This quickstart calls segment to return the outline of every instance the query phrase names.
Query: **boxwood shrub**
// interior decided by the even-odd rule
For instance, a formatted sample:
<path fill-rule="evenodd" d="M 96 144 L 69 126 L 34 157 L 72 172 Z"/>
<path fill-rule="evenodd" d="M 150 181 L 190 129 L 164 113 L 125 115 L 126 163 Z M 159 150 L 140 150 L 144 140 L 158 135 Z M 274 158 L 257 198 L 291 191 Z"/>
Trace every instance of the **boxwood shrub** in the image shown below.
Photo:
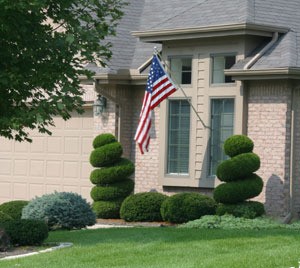
<path fill-rule="evenodd" d="M 122 145 L 118 142 L 112 142 L 114 143 L 107 144 L 103 146 L 97 148 L 92 151 L 90 157 L 90 162 L 93 167 L 100 167 L 109 165 L 113 164 L 116 160 L 120 158 L 123 152 Z"/>
<path fill-rule="evenodd" d="M 107 201 L 124 198 L 130 194 L 131 194 L 134 188 L 134 184 L 133 180 L 129 179 L 125 179 L 125 180 L 104 186 L 96 186 L 92 188 L 91 193 L 91 198 L 95 201 Z"/>
<path fill-rule="evenodd" d="M 91 225 L 93 225 L 96 221 L 95 215 L 91 209 L 90 205 L 79 195 L 75 193 L 61 192 L 56 192 L 51 194 L 47 194 L 36 198 L 30 201 L 28 205 L 23 209 L 22 218 L 25 219 L 32 219 L 45 221 L 48 225 L 49 229 L 79 229 Z"/>
<path fill-rule="evenodd" d="M 245 153 L 236 156 L 230 159 L 224 161 L 218 165 L 216 174 L 217 176 L 221 181 L 228 182 L 245 178 L 260 168 L 260 160 L 259 156 L 254 153 Z"/>
<path fill-rule="evenodd" d="M 241 203 L 235 204 L 219 204 L 217 208 L 216 214 L 221 216 L 227 214 L 228 214 L 232 215 L 236 217 L 240 217 L 252 219 L 261 216 L 266 213 L 265 212 L 264 206 L 262 203 L 255 201 L 246 201 Z"/>
<path fill-rule="evenodd" d="M 16 246 L 23 246 L 40 245 L 48 236 L 48 229 L 47 224 L 43 221 L 27 219 L 19 219 L 10 221 L 1 224 L 5 231 L 9 237 L 12 244 Z"/>
<path fill-rule="evenodd" d="M 204 215 L 210 215 L 215 214 L 216 209 L 216 205 L 215 201 L 211 198 L 197 193 L 180 193 L 172 196 L 166 199 L 163 203 L 161 207 L 161 213 L 163 220 L 174 223 L 182 223 L 197 219 Z"/>
<path fill-rule="evenodd" d="M 113 135 L 109 133 L 104 133 L 106 134 L 98 135 L 98 136 L 94 138 L 93 143 L 93 148 L 95 148 L 95 149 L 107 144 L 112 143 L 117 141 L 114 135 Z"/>
<path fill-rule="evenodd" d="M 3 222 L 10 221 L 14 219 L 9 215 L 1 211 L 0 212 L 0 224 Z"/>
<path fill-rule="evenodd" d="M 93 170 L 90 175 L 90 179 L 93 184 L 102 185 L 110 184 L 116 182 L 121 181 L 125 178 L 129 177 L 130 175 L 134 173 L 135 168 L 133 163 L 129 160 L 125 158 L 121 158 L 120 160 L 108 167 L 104 167 L 97 169 Z"/>
<path fill-rule="evenodd" d="M 215 202 L 229 204 L 239 203 L 243 201 L 254 197 L 258 195 L 259 195 L 262 190 L 263 186 L 263 182 L 261 178 L 255 174 L 251 174 L 248 178 L 241 180 L 237 181 L 233 181 L 229 183 L 224 183 L 217 186 L 214 190 L 214 199 L 217 201 Z"/>
<path fill-rule="evenodd" d="M 121 206 L 120 213 L 120 217 L 126 221 L 162 221 L 162 219 L 160 211 L 162 203 L 167 199 L 167 196 L 163 194 L 155 192 L 149 192 L 145 193 L 138 193 L 127 197 L 123 202 Z"/>
<path fill-rule="evenodd" d="M 224 150 L 225 154 L 231 157 L 233 157 L 240 154 L 252 152 L 254 145 L 253 141 L 251 139 L 244 135 L 234 135 L 230 137 L 224 142 Z"/>
<path fill-rule="evenodd" d="M 21 219 L 22 214 L 22 210 L 28 203 L 28 201 L 22 200 L 14 200 L 16 201 L 11 201 L 4 203 L 0 205 L 0 211 L 8 215 L 14 219 Z"/>
<path fill-rule="evenodd" d="M 95 201 L 92 205 L 93 210 L 96 214 L 97 218 L 110 219 L 116 219 L 120 218 L 120 209 L 123 199 L 122 200 L 106 201 Z"/>

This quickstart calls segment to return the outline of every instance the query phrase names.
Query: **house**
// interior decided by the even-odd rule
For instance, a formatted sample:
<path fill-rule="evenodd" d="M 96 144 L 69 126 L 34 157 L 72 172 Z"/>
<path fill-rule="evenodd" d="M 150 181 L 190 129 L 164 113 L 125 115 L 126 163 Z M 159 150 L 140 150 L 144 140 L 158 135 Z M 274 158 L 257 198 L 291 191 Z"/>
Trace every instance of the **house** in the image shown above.
<path fill-rule="evenodd" d="M 87 112 L 83 116 L 75 115 L 70 121 L 64 122 L 57 118 L 53 136 L 47 138 L 35 132 L 33 144 L 19 144 L 1 139 L 0 158 L 0 203 L 12 199 L 28 199 L 48 192 L 65 190 L 78 192 L 88 199 L 91 186 L 88 179 L 91 168 L 88 161 L 92 138 L 99 133 L 108 132 L 115 134 L 123 145 L 125 156 L 130 158 L 136 165 L 135 178 L 135 192 L 156 191 L 170 194 L 183 191 L 193 191 L 211 195 L 214 187 L 220 183 L 215 176 L 216 165 L 225 158 L 222 148 L 223 141 L 232 134 L 247 134 L 255 143 L 254 151 L 261 157 L 261 167 L 258 173 L 264 180 L 264 190 L 257 200 L 262 201 L 269 214 L 287 218 L 300 212 L 300 149 L 300 42 L 300 2 L 296 0 L 192 0 L 182 2 L 178 0 L 131 0 L 129 5 L 124 9 L 125 15 L 119 25 L 116 37 L 110 37 L 113 47 L 113 56 L 106 69 L 89 63 L 87 67 L 96 72 L 93 81 L 83 80 Z M 161 50 L 164 64 L 170 67 L 172 78 L 180 85 L 198 113 L 194 112 L 180 89 L 154 110 L 149 152 L 142 156 L 133 140 L 139 117 L 147 76 L 147 67 L 155 46 Z M 92 106 L 96 99 L 103 100 L 104 95 L 106 107 L 100 114 L 93 113 Z"/>

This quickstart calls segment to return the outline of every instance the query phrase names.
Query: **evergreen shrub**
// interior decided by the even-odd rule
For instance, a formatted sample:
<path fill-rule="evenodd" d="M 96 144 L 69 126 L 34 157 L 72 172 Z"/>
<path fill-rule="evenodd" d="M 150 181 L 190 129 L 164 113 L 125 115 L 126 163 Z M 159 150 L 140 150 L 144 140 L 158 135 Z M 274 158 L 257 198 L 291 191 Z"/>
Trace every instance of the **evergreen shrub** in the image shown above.
<path fill-rule="evenodd" d="M 79 195 L 75 193 L 61 192 L 56 192 L 51 194 L 47 194 L 36 198 L 30 201 L 28 205 L 23 209 L 22 218 L 25 219 L 29 219 L 42 220 L 48 224 L 49 229 L 78 229 L 83 228 L 87 226 L 93 225 L 96 221 L 95 215 L 91 209 L 90 205 Z"/>
<path fill-rule="evenodd" d="M 129 179 L 125 179 L 125 180 L 104 186 L 96 186 L 92 188 L 91 193 L 91 198 L 95 201 L 109 201 L 111 200 L 124 198 L 131 194 L 134 188 L 134 184 L 133 180 Z"/>
<path fill-rule="evenodd" d="M 48 237 L 48 229 L 47 224 L 43 221 L 28 219 L 16 219 L 18 220 L 9 221 L 1 224 L 4 229 L 9 237 L 12 244 L 16 246 L 22 246 L 41 245 L 44 240 Z"/>
<path fill-rule="evenodd" d="M 117 141 L 114 135 L 113 135 L 109 133 L 105 133 L 107 134 L 98 135 L 93 141 L 93 148 L 95 149 L 104 145 L 115 142 Z"/>
<path fill-rule="evenodd" d="M 168 221 L 174 223 L 182 223 L 187 222 L 191 220 L 197 219 L 204 215 L 210 215 L 215 214 L 216 209 L 216 205 L 215 201 L 211 198 L 197 193 L 180 193 L 172 196 L 166 199 L 163 203 L 161 207 L 161 213 L 163 220 Z"/>
<path fill-rule="evenodd" d="M 0 252 L 3 252 L 8 250 L 11 246 L 9 237 L 3 227 L 0 227 Z"/>
<path fill-rule="evenodd" d="M 233 157 L 240 154 L 252 152 L 254 145 L 253 141 L 251 139 L 244 135 L 234 135 L 230 137 L 224 142 L 224 148 L 225 154 L 231 157 Z"/>
<path fill-rule="evenodd" d="M 116 182 L 121 181 L 133 174 L 135 169 L 134 164 L 129 160 L 125 158 L 121 158 L 120 160 L 108 167 L 103 167 L 100 169 L 96 169 L 92 171 L 90 175 L 90 179 L 93 184 L 102 185 L 110 184 Z"/>
<path fill-rule="evenodd" d="M 240 217 L 252 219 L 261 216 L 266 213 L 265 212 L 264 206 L 262 203 L 255 201 L 247 201 L 240 203 L 232 205 L 233 204 L 219 204 L 217 208 L 216 214 L 221 216 L 227 214 L 228 214 L 232 215 L 236 217 Z"/>
<path fill-rule="evenodd" d="M 120 218 L 120 209 L 123 199 L 119 200 L 107 201 L 95 201 L 92 205 L 93 210 L 98 218 L 109 219 L 113 219 Z"/>
<path fill-rule="evenodd" d="M 259 169 L 260 167 L 260 158 L 254 153 L 245 153 L 236 156 L 230 159 L 224 161 L 218 165 L 217 170 L 217 176 L 221 181 L 228 182 L 243 179 Z"/>
<path fill-rule="evenodd" d="M 4 203 L 0 205 L 0 211 L 8 215 L 14 219 L 21 219 L 22 214 L 22 210 L 28 203 L 28 201 L 20 200 L 14 200 L 16 201 L 11 201 Z"/>
<path fill-rule="evenodd" d="M 241 180 L 237 181 L 233 181 L 229 183 L 224 183 L 215 188 L 214 193 L 214 197 L 215 201 L 219 203 L 232 204 L 239 203 L 245 200 L 255 197 L 261 193 L 263 186 L 263 182 L 261 178 L 255 174 L 251 174 L 248 178 Z"/>
<path fill-rule="evenodd" d="M 162 203 L 168 198 L 166 195 L 160 193 L 154 192 L 149 192 L 145 193 L 139 193 L 132 195 L 128 196 L 123 202 L 121 206 L 120 213 L 120 217 L 126 221 L 147 221 L 151 222 L 154 221 L 162 221 L 162 219 L 160 211 Z"/>
<path fill-rule="evenodd" d="M 13 218 L 9 215 L 1 211 L 0 212 L 0 223 L 13 220 Z"/>
<path fill-rule="evenodd" d="M 93 150 L 90 156 L 90 162 L 93 167 L 99 167 L 111 165 L 118 159 L 120 158 L 123 152 L 122 145 L 118 142 L 112 142 L 114 143 L 107 144 L 97 148 Z"/>

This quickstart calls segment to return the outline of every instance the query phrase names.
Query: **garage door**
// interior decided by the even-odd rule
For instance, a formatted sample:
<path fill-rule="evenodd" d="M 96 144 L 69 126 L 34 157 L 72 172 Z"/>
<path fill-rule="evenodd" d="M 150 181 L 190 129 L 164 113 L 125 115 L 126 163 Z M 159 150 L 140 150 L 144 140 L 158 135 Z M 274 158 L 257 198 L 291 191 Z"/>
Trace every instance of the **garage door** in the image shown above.
<path fill-rule="evenodd" d="M 89 163 L 89 155 L 92 149 L 93 129 L 93 118 L 92 109 L 88 108 L 82 116 L 73 112 L 71 120 L 65 121 L 60 118 L 55 118 L 55 128 L 51 128 L 52 136 L 46 135 L 33 131 L 31 136 L 34 142 L 30 143 L 24 142 L 20 143 L 0 137 L 0 203 L 17 199 L 29 200 L 36 196 L 40 196 L 46 193 L 51 193 L 55 191 L 66 191 L 75 192 L 80 194 L 89 201 L 91 200 L 89 195 L 92 185 L 89 180 L 89 175 L 92 169 Z"/>

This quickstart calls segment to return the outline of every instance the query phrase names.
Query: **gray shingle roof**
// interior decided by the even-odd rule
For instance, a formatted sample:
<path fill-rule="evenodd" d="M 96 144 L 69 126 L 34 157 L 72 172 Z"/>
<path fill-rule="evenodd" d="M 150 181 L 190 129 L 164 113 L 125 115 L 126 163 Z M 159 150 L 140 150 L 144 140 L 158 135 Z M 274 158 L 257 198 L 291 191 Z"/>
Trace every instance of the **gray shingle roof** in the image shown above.
<path fill-rule="evenodd" d="M 139 40 L 131 35 L 131 31 L 141 31 L 191 28 L 246 23 L 279 27 L 286 27 L 290 29 L 288 33 L 280 37 L 276 44 L 261 58 L 250 69 L 260 69 L 284 67 L 300 67 L 300 0 L 189 0 L 185 1 L 179 0 L 127 0 L 131 3 L 123 10 L 125 14 L 118 27 L 116 37 L 111 37 L 107 39 L 113 43 L 113 57 L 108 63 L 108 68 L 102 68 L 90 67 L 97 72 L 102 72 L 117 73 L 118 70 L 125 69 L 136 69 L 142 64 L 152 55 L 154 44 L 141 43 Z M 253 56 L 250 54 L 248 58 L 238 63 L 233 68 L 242 68 L 245 63 Z"/>

